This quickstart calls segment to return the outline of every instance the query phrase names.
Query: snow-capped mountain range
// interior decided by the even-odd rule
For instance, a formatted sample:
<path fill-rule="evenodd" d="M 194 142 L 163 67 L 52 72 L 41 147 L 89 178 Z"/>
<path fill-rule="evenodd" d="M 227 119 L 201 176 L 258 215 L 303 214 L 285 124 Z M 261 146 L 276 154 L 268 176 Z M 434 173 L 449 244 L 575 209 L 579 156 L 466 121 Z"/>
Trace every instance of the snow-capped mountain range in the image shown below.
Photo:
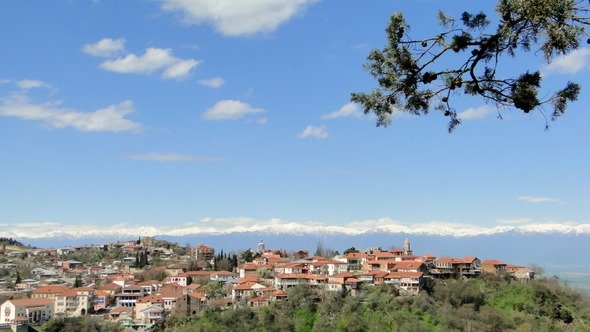
<path fill-rule="evenodd" d="M 0 236 L 4 237 L 38 239 L 65 238 L 73 239 L 94 238 L 134 238 L 140 236 L 216 236 L 229 234 L 244 233 L 303 235 L 339 235 L 354 236 L 375 233 L 426 235 L 456 237 L 456 238 L 509 233 L 536 234 L 556 234 L 579 235 L 590 234 L 590 224 L 573 224 L 551 223 L 515 225 L 504 225 L 489 227 L 465 224 L 437 222 L 431 222 L 411 224 L 399 222 L 388 218 L 373 220 L 357 221 L 342 225 L 327 225 L 315 222 L 291 222 L 278 219 L 260 220 L 242 217 L 236 218 L 206 218 L 196 222 L 182 224 L 174 226 L 148 226 L 124 224 L 113 225 L 106 227 L 88 224 L 66 225 L 51 222 L 41 223 L 20 223 L 0 232 Z"/>
<path fill-rule="evenodd" d="M 292 251 L 306 249 L 312 255 L 320 242 L 326 247 L 341 252 L 352 246 L 360 250 L 377 247 L 385 249 L 402 247 L 406 238 L 410 240 L 415 254 L 433 254 L 439 257 L 447 256 L 456 257 L 476 256 L 481 259 L 498 259 L 508 263 L 528 266 L 534 263 L 545 267 L 548 273 L 560 275 L 569 275 L 569 281 L 578 278 L 590 280 L 590 224 L 561 224 L 555 223 L 486 227 L 471 225 L 434 222 L 418 224 L 409 224 L 387 219 L 354 222 L 344 225 L 325 225 L 311 222 L 307 223 L 286 222 L 278 219 L 259 221 L 248 218 L 233 218 L 229 219 L 207 219 L 177 226 L 143 226 L 122 224 L 103 228 L 89 225 L 66 226 L 55 223 L 33 224 L 22 224 L 7 231 L 0 232 L 0 236 L 14 238 L 25 244 L 43 248 L 96 244 L 103 244 L 116 241 L 127 241 L 149 236 L 186 246 L 193 246 L 203 243 L 225 252 L 255 249 L 262 239 L 267 249 Z"/>

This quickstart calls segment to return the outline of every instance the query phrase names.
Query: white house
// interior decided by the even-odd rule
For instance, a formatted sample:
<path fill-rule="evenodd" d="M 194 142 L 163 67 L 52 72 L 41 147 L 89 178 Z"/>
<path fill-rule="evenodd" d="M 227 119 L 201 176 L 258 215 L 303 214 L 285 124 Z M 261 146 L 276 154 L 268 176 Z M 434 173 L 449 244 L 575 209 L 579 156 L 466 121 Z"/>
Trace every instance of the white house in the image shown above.
<path fill-rule="evenodd" d="M 0 305 L 0 323 L 5 324 L 16 324 L 21 323 L 36 324 L 40 324 L 54 317 L 54 304 L 52 300 L 48 298 L 35 298 L 33 299 L 14 299 L 6 301 Z"/>

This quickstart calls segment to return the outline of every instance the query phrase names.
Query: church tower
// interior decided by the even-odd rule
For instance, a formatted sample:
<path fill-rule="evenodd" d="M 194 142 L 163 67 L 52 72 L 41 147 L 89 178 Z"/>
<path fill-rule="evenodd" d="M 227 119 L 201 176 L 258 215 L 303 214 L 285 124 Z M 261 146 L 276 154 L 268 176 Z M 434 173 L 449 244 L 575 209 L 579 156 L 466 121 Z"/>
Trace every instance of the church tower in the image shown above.
<path fill-rule="evenodd" d="M 261 239 L 259 244 L 258 245 L 258 253 L 263 254 L 265 251 L 265 245 L 262 239 Z"/>
<path fill-rule="evenodd" d="M 411 245 L 409 240 L 407 237 L 404 242 L 404 251 L 405 255 L 412 255 Z"/>

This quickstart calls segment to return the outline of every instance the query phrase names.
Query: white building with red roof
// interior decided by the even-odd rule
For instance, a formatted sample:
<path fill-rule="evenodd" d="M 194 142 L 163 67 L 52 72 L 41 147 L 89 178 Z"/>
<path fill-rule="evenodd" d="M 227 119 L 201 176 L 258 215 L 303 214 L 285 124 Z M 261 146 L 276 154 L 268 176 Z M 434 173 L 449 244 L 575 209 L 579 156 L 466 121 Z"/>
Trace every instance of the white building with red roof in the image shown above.
<path fill-rule="evenodd" d="M 54 302 L 48 298 L 34 298 L 30 299 L 14 299 L 6 301 L 0 305 L 0 323 L 5 324 L 40 324 L 54 317 Z"/>

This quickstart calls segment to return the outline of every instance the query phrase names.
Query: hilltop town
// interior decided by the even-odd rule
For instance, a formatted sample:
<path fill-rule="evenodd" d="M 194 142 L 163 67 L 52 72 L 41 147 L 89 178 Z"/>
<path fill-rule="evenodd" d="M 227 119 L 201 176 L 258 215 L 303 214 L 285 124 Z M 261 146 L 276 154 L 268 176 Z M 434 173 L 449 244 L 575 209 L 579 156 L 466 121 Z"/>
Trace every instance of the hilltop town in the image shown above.
<path fill-rule="evenodd" d="M 276 301 L 288 301 L 288 289 L 300 285 L 307 285 L 324 294 L 338 294 L 354 296 L 368 287 L 387 284 L 399 296 L 412 296 L 427 290 L 435 279 L 477 278 L 485 274 L 498 275 L 521 282 L 530 282 L 535 276 L 535 272 L 529 268 L 492 259 L 481 260 L 477 257 L 438 257 L 434 254 L 414 254 L 409 239 L 404 240 L 403 247 L 384 250 L 379 247 L 361 250 L 352 247 L 341 253 L 325 249 L 319 244 L 314 255 L 303 249 L 292 252 L 268 249 L 262 239 L 254 250 L 249 249 L 235 253 L 227 253 L 204 244 L 193 246 L 182 246 L 150 237 L 135 240 L 96 245 L 43 249 L 30 248 L 14 245 L 16 241 L 3 244 L 0 253 L 0 323 L 3 328 L 42 324 L 54 318 L 82 317 L 92 315 L 134 330 L 149 330 L 159 321 L 171 316 L 193 316 L 208 306 L 222 311 L 245 307 L 260 308 Z"/>

